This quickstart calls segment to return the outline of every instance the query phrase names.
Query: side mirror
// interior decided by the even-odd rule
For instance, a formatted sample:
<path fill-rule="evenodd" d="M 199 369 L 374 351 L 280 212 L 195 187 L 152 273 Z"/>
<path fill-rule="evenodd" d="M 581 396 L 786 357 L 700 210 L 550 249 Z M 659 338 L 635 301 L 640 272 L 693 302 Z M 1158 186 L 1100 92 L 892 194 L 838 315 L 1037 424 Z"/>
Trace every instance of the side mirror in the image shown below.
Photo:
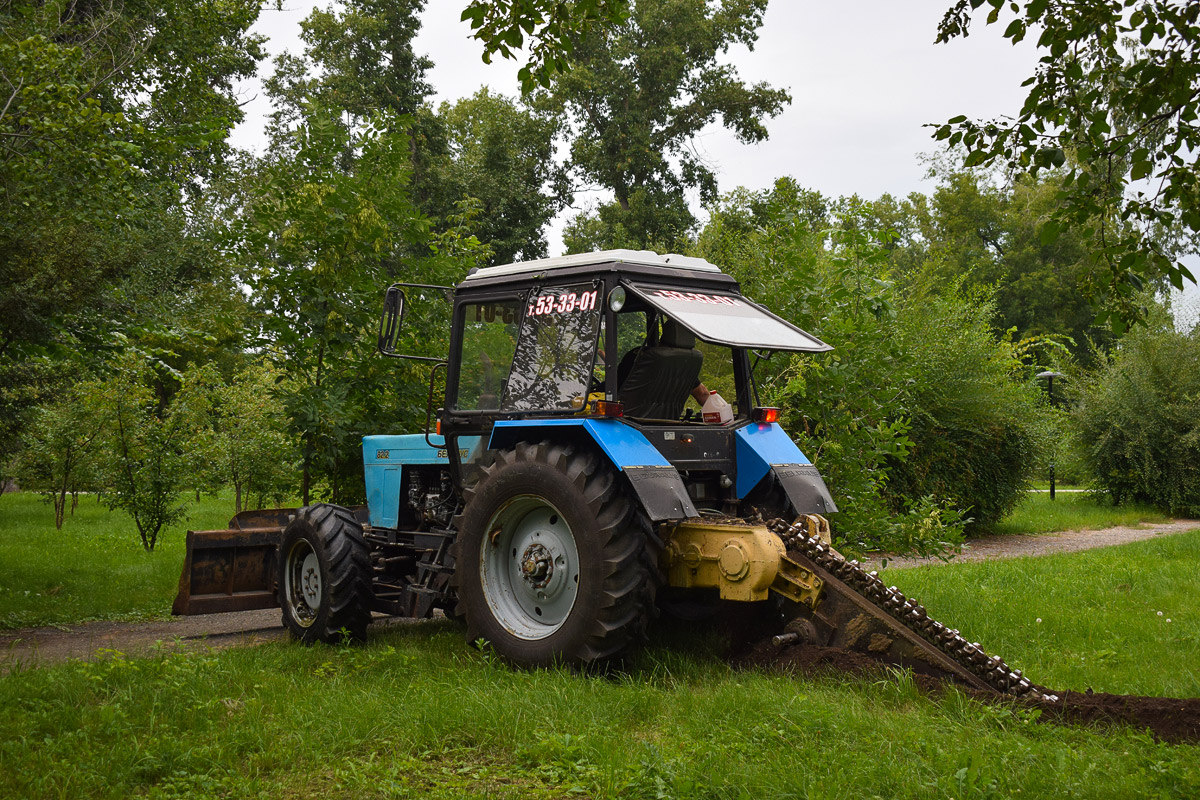
<path fill-rule="evenodd" d="M 395 343 L 404 317 L 406 302 L 405 294 L 398 285 L 393 285 L 387 289 L 384 301 L 384 305 L 379 327 L 377 348 L 384 355 L 395 355 Z"/>

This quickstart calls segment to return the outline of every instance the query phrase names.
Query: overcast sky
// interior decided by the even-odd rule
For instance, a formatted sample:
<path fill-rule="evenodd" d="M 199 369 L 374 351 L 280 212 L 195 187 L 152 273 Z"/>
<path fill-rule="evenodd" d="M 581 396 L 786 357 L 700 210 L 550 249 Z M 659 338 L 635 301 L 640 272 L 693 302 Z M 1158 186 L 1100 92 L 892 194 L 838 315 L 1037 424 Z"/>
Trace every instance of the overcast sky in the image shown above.
<path fill-rule="evenodd" d="M 919 155 L 937 150 L 926 124 L 944 121 L 957 114 L 986 118 L 1017 112 L 1025 94 L 1019 84 L 1032 73 L 1037 57 L 1030 41 L 1014 47 L 1000 36 L 1001 26 L 985 27 L 979 19 L 969 39 L 934 46 L 937 25 L 951 0 L 841 0 L 772 0 L 754 51 L 735 47 L 727 56 L 747 82 L 765 81 L 791 91 L 792 103 L 780 116 L 766 122 L 771 138 L 758 145 L 744 146 L 716 124 L 700 136 L 697 146 L 717 174 L 722 192 L 741 186 L 757 189 L 770 186 L 776 178 L 788 174 L 807 187 L 832 196 L 855 194 L 868 198 L 932 190 Z M 436 64 L 429 75 L 438 102 L 473 95 L 482 85 L 513 96 L 519 92 L 515 63 L 499 59 L 491 65 L 481 63 L 481 45 L 470 38 L 470 27 L 458 19 L 468 0 L 429 0 L 415 48 Z M 255 30 L 268 37 L 268 52 L 300 51 L 299 23 L 314 6 L 301 0 L 286 0 L 284 11 L 264 10 Z M 268 103 L 256 82 L 243 87 L 248 118 L 233 134 L 234 145 L 261 150 Z M 561 229 L 567 218 L 597 198 L 581 194 L 575 206 L 558 217 L 550 232 L 550 255 L 561 254 Z M 1192 286 L 1187 302 L 1194 304 L 1200 296 Z M 269 60 L 262 65 L 263 75 L 271 71 Z"/>

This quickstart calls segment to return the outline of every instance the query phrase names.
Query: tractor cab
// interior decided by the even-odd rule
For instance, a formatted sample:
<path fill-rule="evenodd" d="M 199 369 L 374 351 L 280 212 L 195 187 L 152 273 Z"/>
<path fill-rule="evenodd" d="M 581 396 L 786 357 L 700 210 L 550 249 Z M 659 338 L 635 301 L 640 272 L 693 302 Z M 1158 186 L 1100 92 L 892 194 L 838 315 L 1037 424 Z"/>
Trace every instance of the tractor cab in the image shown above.
<path fill-rule="evenodd" d="M 479 269 L 455 287 L 444 406 L 436 413 L 452 476 L 459 487 L 473 484 L 498 450 L 550 438 L 598 446 L 631 480 L 652 521 L 693 517 L 704 511 L 734 516 L 746 512 L 746 502 L 784 493 L 793 507 L 816 514 L 837 510 L 818 474 L 775 423 L 778 411 L 760 406 L 750 359 L 769 351 L 818 352 L 832 348 L 740 294 L 737 281 L 702 259 L 637 251 L 606 251 Z M 705 403 L 727 411 L 702 414 Z M 383 330 L 395 329 L 385 316 Z"/>

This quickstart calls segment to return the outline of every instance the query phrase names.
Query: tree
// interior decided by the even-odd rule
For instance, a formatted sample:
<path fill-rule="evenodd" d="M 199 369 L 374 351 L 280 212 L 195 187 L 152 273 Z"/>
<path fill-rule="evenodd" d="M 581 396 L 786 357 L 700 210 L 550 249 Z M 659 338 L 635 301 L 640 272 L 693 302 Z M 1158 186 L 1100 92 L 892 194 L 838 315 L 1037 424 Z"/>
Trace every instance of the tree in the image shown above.
<path fill-rule="evenodd" d="M 715 5 L 702 0 L 641 0 L 633 5 L 630 17 L 612 28 L 592 28 L 588 35 L 570 34 L 572 68 L 537 96 L 536 105 L 562 115 L 571 133 L 570 165 L 587 181 L 613 191 L 615 207 L 597 215 L 605 230 L 618 231 L 636 246 L 680 247 L 694 222 L 683 193 L 696 188 L 704 202 L 716 201 L 717 177 L 691 147 L 697 133 L 717 118 L 746 144 L 764 140 L 768 135 L 763 119 L 776 116 L 790 99 L 787 92 L 762 83 L 746 86 L 732 65 L 720 63 L 718 57 L 736 42 L 753 48 L 767 0 L 725 0 Z"/>
<path fill-rule="evenodd" d="M 269 497 L 277 507 L 295 486 L 295 447 L 286 432 L 287 421 L 276 397 L 277 372 L 269 366 L 252 366 L 237 374 L 227 384 L 213 365 L 206 365 L 196 370 L 191 379 L 205 424 L 198 436 L 193 459 L 202 462 L 204 477 L 212 490 L 233 487 L 235 514 L 249 507 L 259 508 L 266 506 Z"/>
<path fill-rule="evenodd" d="M 204 216 L 184 203 L 198 194 L 202 181 L 218 173 L 228 152 L 225 137 L 242 116 L 234 84 L 254 73 L 262 40 L 247 33 L 260 8 L 254 0 L 200 4 L 130 0 L 118 3 L 0 1 L 0 265 L 0 462 L 15 450 L 32 409 L 61 391 L 91 359 L 75 358 L 79 352 L 115 351 L 141 324 L 129 301 L 210 282 L 212 258 L 178 257 Z"/>
<path fill-rule="evenodd" d="M 456 212 L 456 204 L 467 197 L 478 199 L 478 207 L 471 231 L 493 250 L 492 263 L 505 263 L 547 256 L 546 227 L 557 212 L 571 199 L 567 171 L 555 161 L 555 138 L 561 128 L 560 122 L 551 115 L 539 114 L 515 100 L 490 92 L 485 88 L 469 98 L 441 105 L 436 115 L 446 135 L 447 149 L 444 155 L 430 159 L 425 176 L 426 211 L 437 216 L 443 224 Z"/>
<path fill-rule="evenodd" d="M 1062 178 L 1044 174 L 1039 180 L 1023 174 L 1007 184 L 980 170 L 942 172 L 940 183 L 929 197 L 914 193 L 900 203 L 887 196 L 869 204 L 873 224 L 903 231 L 891 248 L 891 261 L 899 277 L 909 283 L 959 287 L 976 292 L 984 290 L 993 295 L 996 332 L 1014 331 L 1017 340 L 1033 337 L 1053 337 L 1067 345 L 1078 360 L 1090 360 L 1094 345 L 1106 350 L 1113 340 L 1111 331 L 1095 322 L 1097 310 L 1078 289 L 1088 279 L 1087 246 L 1076 230 L 1066 229 L 1052 241 L 1042 241 L 1041 230 L 1056 208 Z"/>
<path fill-rule="evenodd" d="M 294 433 L 301 443 L 301 492 L 305 505 L 310 501 L 314 472 L 326 472 L 335 465 L 340 453 L 353 447 L 354 431 L 345 427 L 353 417 L 350 390 L 363 379 L 353 367 L 372 351 L 369 331 L 374 323 L 381 290 L 391 277 L 386 265 L 408 271 L 413 263 L 396 264 L 396 251 L 402 246 L 415 248 L 428 241 L 428 224 L 413 204 L 406 190 L 409 172 L 408 138 L 396 118 L 385 115 L 362 130 L 348 130 L 333 111 L 310 105 L 299 129 L 275 140 L 273 150 L 252 177 L 232 233 L 242 262 L 256 267 L 253 283 L 265 350 L 283 377 L 278 390 Z"/>
<path fill-rule="evenodd" d="M 1121 348 L 1091 373 L 1070 384 L 1075 401 L 1072 419 L 1077 448 L 1096 480 L 1116 503 L 1131 501 L 1150 503 L 1168 513 L 1193 518 L 1200 513 L 1200 327 L 1184 334 L 1175 330 L 1166 311 L 1156 308 L 1147 323 L 1123 338 Z"/>
<path fill-rule="evenodd" d="M 965 166 L 1000 164 L 1009 170 L 1037 175 L 1046 170 L 1062 170 L 1057 209 L 1042 229 L 1042 240 L 1051 243 L 1062 230 L 1075 229 L 1088 242 L 1092 268 L 1081 288 L 1105 309 L 1099 319 L 1109 318 L 1117 335 L 1144 314 L 1139 292 L 1148 280 L 1163 277 L 1177 288 L 1194 278 L 1179 258 L 1184 252 L 1195 252 L 1195 238 L 1200 232 L 1200 174 L 1196 160 L 1200 145 L 1200 4 L 1175 0 L 1030 0 L 1023 5 L 987 0 L 989 25 L 1011 17 L 1002 35 L 1014 44 L 1035 33 L 1042 56 L 1035 74 L 1024 83 L 1030 89 L 1017 117 L 981 122 L 957 116 L 937 128 L 935 138 L 966 147 Z M 938 43 L 967 36 L 972 15 L 986 0 L 957 0 L 939 26 Z"/>
<path fill-rule="evenodd" d="M 64 522 L 68 495 L 77 495 L 83 481 L 91 477 L 90 462 L 94 461 L 96 445 L 106 432 L 107 416 L 98 400 L 102 395 L 99 384 L 93 381 L 77 383 L 51 402 L 38 408 L 24 437 L 24 447 L 17 466 L 17 474 L 24 489 L 40 491 L 54 506 L 56 528 L 61 529 Z"/>
<path fill-rule="evenodd" d="M 188 504 L 180 499 L 181 492 L 194 478 L 197 465 L 193 459 L 193 449 L 205 421 L 189 375 L 182 376 L 181 389 L 170 404 L 164 404 L 151 387 L 154 377 L 149 367 L 135 357 L 124 357 L 102 387 L 102 409 L 109 421 L 104 446 L 99 456 L 106 489 L 102 500 L 109 508 L 123 511 L 133 519 L 145 551 L 153 551 L 162 529 L 183 519 Z"/>

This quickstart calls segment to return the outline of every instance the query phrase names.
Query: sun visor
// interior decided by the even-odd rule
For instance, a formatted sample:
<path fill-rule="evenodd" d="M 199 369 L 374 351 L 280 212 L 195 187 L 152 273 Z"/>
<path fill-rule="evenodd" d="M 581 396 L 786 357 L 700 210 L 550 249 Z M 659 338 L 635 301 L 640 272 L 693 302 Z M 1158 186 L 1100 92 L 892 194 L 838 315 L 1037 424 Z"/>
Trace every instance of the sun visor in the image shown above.
<path fill-rule="evenodd" d="M 832 347 L 739 295 L 716 292 L 681 291 L 658 286 L 631 283 L 626 285 L 637 295 L 658 310 L 690 330 L 700 339 L 706 342 L 738 348 L 765 350 L 806 352 L 832 351 Z"/>

